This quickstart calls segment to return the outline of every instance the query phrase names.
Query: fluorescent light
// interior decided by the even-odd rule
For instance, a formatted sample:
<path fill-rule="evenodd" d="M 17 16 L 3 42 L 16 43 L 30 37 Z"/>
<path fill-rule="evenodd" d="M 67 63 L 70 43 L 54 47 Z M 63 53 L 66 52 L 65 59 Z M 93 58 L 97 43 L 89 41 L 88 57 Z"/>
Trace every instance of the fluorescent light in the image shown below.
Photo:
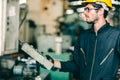
<path fill-rule="evenodd" d="M 80 12 L 84 12 L 84 7 L 80 7 L 82 8 L 77 8 L 77 12 L 82 13 Z"/>
<path fill-rule="evenodd" d="M 69 3 L 71 4 L 69 5 L 82 5 L 80 4 L 84 1 L 74 1 Z"/>
<path fill-rule="evenodd" d="M 66 14 L 73 14 L 75 12 L 71 9 L 67 9 L 69 10 L 66 10 Z"/>
<path fill-rule="evenodd" d="M 19 4 L 22 4 L 28 2 L 25 0 L 19 0 Z"/>

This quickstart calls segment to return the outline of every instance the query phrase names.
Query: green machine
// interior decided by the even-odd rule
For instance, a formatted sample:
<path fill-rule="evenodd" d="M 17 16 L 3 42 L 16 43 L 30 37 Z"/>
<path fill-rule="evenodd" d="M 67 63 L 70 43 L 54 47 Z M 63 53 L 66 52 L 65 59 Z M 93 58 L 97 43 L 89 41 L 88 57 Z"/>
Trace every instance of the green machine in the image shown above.
<path fill-rule="evenodd" d="M 58 70 L 54 71 L 45 69 L 41 67 L 40 68 L 40 74 L 45 73 L 43 72 L 48 72 L 50 75 L 50 80 L 70 80 L 71 78 L 71 74 L 68 72 L 61 72 Z M 50 54 L 46 54 L 44 55 L 48 55 L 52 57 L 53 59 L 63 61 L 67 61 L 72 59 L 72 57 L 71 53 L 67 53 L 59 54 L 60 55 L 53 53 L 48 53 Z"/>

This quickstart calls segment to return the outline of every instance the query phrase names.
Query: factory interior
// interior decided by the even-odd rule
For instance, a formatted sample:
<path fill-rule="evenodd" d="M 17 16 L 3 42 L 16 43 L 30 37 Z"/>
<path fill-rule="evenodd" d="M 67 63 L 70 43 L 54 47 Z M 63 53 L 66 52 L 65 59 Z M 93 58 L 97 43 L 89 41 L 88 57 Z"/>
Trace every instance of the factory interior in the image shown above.
<path fill-rule="evenodd" d="M 80 4 L 85 0 L 0 0 L 0 53 L 0 80 L 78 80 L 77 77 L 77 73 L 64 72 L 50 70 L 52 65 L 47 60 L 44 55 L 49 55 L 54 59 L 64 61 L 71 60 L 75 42 L 81 32 L 90 28 L 91 28 L 91 25 L 85 22 L 85 18 L 83 13 L 84 9 L 84 7 Z M 111 25 L 116 27 L 120 27 L 120 0 L 112 0 L 113 6 L 113 8 L 109 13 L 107 20 Z M 118 70 L 118 75 L 116 76 L 117 80 L 119 80 L 120 76 L 120 72 Z M 44 60 L 43 62 L 41 61 Z"/>

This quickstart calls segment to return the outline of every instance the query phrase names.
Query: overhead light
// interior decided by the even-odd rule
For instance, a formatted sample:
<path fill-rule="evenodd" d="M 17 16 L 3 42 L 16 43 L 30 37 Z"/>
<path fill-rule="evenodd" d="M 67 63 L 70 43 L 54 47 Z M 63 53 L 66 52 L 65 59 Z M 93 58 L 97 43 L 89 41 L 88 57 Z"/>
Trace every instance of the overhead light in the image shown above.
<path fill-rule="evenodd" d="M 118 1 L 113 0 L 112 2 L 113 3 L 111 4 L 120 5 L 120 2 Z"/>
<path fill-rule="evenodd" d="M 66 10 L 66 14 L 73 14 L 75 12 L 71 9 L 67 9 L 69 10 Z"/>
<path fill-rule="evenodd" d="M 74 1 L 69 3 L 71 4 L 69 5 L 82 5 L 80 4 L 84 1 Z"/>
<path fill-rule="evenodd" d="M 19 4 L 23 4 L 28 2 L 25 0 L 19 0 Z"/>
<path fill-rule="evenodd" d="M 84 7 L 80 7 L 82 8 L 77 8 L 77 12 L 81 13 L 84 12 Z"/>

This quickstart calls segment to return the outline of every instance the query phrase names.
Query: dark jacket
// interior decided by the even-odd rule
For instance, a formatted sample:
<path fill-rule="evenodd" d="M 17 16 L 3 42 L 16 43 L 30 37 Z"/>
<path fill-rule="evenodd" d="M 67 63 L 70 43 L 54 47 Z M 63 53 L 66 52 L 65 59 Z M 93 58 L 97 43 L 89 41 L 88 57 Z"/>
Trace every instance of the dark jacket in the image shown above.
<path fill-rule="evenodd" d="M 80 34 L 80 36 L 75 46 L 73 56 L 73 61 L 61 62 L 61 71 L 70 72 L 79 72 L 79 74 L 80 80 L 115 80 L 116 74 L 117 73 L 120 62 L 120 29 L 113 27 L 110 26 L 108 22 L 107 24 L 106 24 L 100 28 L 97 34 L 96 35 L 93 28 L 92 28 Z"/>

